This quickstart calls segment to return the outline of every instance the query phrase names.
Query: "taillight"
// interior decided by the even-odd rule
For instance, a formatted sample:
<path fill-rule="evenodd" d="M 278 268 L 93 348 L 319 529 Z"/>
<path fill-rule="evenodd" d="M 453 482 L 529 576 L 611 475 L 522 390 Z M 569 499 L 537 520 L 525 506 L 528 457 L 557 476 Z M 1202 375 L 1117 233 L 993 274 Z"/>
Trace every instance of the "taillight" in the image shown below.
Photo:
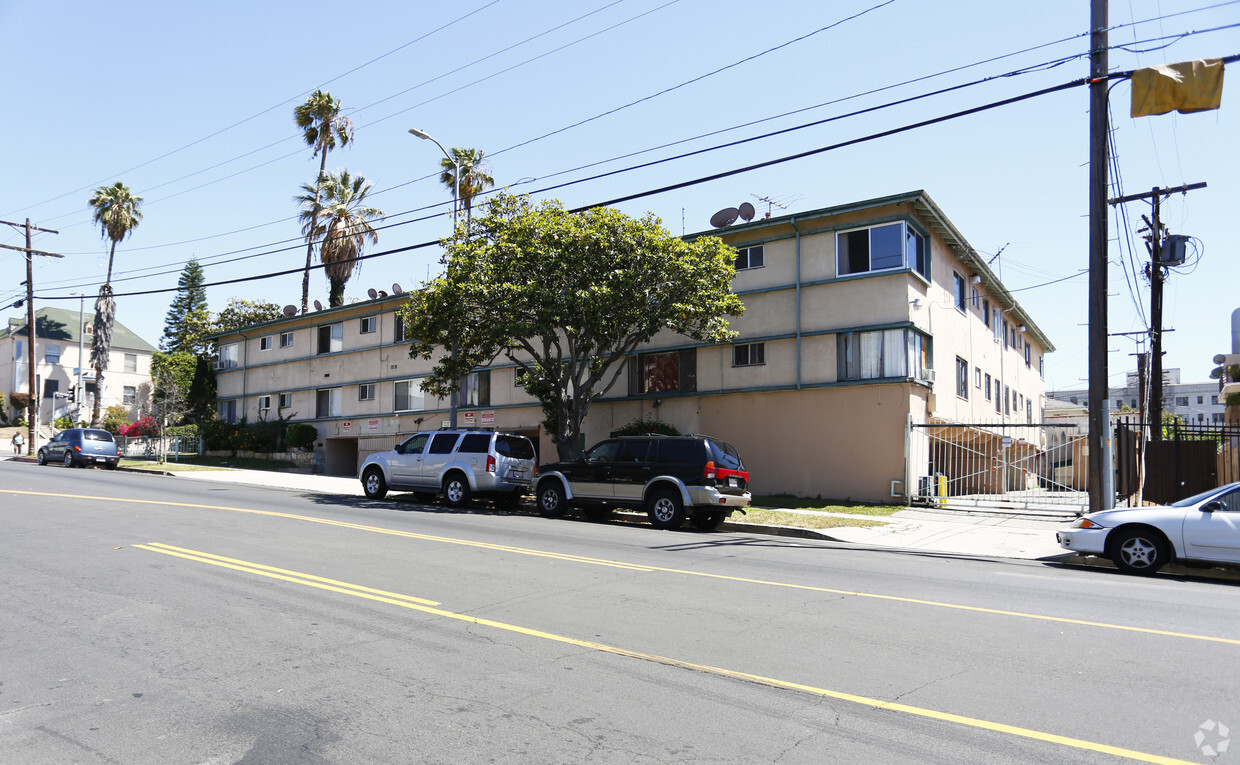
<path fill-rule="evenodd" d="M 716 478 L 716 467 L 714 461 L 708 461 L 704 467 L 704 477 L 710 479 Z"/>
<path fill-rule="evenodd" d="M 81 452 L 81 447 L 76 445 L 74 445 L 73 448 L 76 452 Z"/>
<path fill-rule="evenodd" d="M 496 460 L 493 455 L 487 454 L 486 472 L 491 473 L 496 473 Z"/>

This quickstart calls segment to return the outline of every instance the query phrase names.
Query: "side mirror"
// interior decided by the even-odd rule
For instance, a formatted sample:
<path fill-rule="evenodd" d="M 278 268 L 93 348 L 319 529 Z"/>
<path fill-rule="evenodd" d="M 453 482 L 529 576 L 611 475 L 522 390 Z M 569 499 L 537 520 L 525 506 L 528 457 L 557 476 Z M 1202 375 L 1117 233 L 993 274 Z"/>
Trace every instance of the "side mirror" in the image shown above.
<path fill-rule="evenodd" d="M 399 443 L 394 447 L 394 451 L 398 454 L 404 454 L 405 452 L 403 443 Z"/>
<path fill-rule="evenodd" d="M 1202 512 L 1212 513 L 1218 511 L 1225 511 L 1227 508 L 1223 502 L 1219 500 L 1215 500 L 1206 503 L 1200 508 Z"/>

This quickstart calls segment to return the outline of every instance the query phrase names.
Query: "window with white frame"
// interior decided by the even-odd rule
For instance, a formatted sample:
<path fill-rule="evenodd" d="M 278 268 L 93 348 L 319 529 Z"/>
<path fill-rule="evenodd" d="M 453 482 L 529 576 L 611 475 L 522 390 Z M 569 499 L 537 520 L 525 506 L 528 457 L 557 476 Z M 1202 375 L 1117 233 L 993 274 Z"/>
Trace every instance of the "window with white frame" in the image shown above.
<path fill-rule="evenodd" d="M 368 316 L 360 318 L 360 334 L 365 334 L 374 333 L 377 329 L 377 317 L 373 316 Z"/>
<path fill-rule="evenodd" d="M 958 273 L 953 273 L 954 295 L 954 304 L 957 309 L 963 313 L 966 309 L 966 283 L 964 277 Z"/>
<path fill-rule="evenodd" d="M 280 334 L 280 347 L 283 348 L 293 347 L 294 343 L 293 336 L 293 332 L 284 332 Z"/>
<path fill-rule="evenodd" d="M 264 336 L 259 338 L 259 351 L 270 351 L 274 346 L 274 336 Z"/>
<path fill-rule="evenodd" d="M 980 305 L 980 293 L 977 287 L 973 287 L 971 293 L 971 305 L 976 311 Z"/>
<path fill-rule="evenodd" d="M 366 383 L 358 385 L 358 401 L 368 401 L 375 400 L 376 385 L 373 383 Z"/>
<path fill-rule="evenodd" d="M 1006 398 L 1006 394 L 1001 396 L 1001 383 L 999 379 L 995 377 L 994 382 L 994 401 L 996 413 L 1001 413 L 1002 403 Z"/>
<path fill-rule="evenodd" d="M 956 393 L 958 397 L 967 400 L 969 388 L 968 383 L 968 362 L 960 357 L 956 357 Z"/>
<path fill-rule="evenodd" d="M 343 324 L 337 322 L 336 324 L 324 325 L 318 327 L 318 347 L 316 353 L 320 355 L 329 353 L 338 352 L 343 350 Z"/>
<path fill-rule="evenodd" d="M 1003 404 L 1004 412 L 1002 412 L 1006 415 L 1011 413 L 1011 404 L 1012 398 L 1009 386 L 1004 386 Z"/>
<path fill-rule="evenodd" d="M 975 367 L 974 374 L 974 387 L 980 389 L 982 386 L 982 372 L 980 367 Z"/>
<path fill-rule="evenodd" d="M 984 374 L 984 384 L 985 398 L 987 401 L 991 401 L 993 397 L 992 395 L 991 378 L 990 374 Z"/>
<path fill-rule="evenodd" d="M 281 409 L 291 408 L 292 404 L 292 393 L 280 393 L 278 396 L 278 407 Z"/>
<path fill-rule="evenodd" d="M 926 278 L 930 279 L 930 266 L 929 247 L 925 237 L 905 221 L 889 224 L 836 233 L 837 270 L 840 276 L 906 268 L 914 270 Z"/>
<path fill-rule="evenodd" d="M 394 332 L 393 336 L 395 340 L 400 341 L 406 339 L 405 332 L 405 324 L 403 318 L 400 313 L 394 313 L 393 316 L 394 321 L 393 326 Z"/>
<path fill-rule="evenodd" d="M 137 386 L 123 386 L 123 404 L 128 406 L 137 404 Z"/>
<path fill-rule="evenodd" d="M 420 386 L 422 381 L 418 379 L 411 380 L 395 381 L 394 386 L 394 410 L 398 412 L 405 411 L 419 411 L 425 409 L 425 394 Z"/>
<path fill-rule="evenodd" d="M 469 374 L 463 379 L 458 401 L 461 406 L 490 406 L 490 370 L 481 370 Z"/>
<path fill-rule="evenodd" d="M 839 380 L 877 379 L 882 378 L 922 378 L 924 370 L 929 369 L 930 339 L 916 330 L 908 328 L 841 333 L 837 338 L 837 371 Z"/>
<path fill-rule="evenodd" d="M 123 360 L 124 366 L 124 372 L 129 373 L 137 373 L 137 355 L 135 354 L 126 353 Z"/>
<path fill-rule="evenodd" d="M 258 409 L 260 413 L 270 411 L 271 407 L 272 399 L 270 395 L 257 396 Z"/>
<path fill-rule="evenodd" d="M 1000 318 L 1000 310 L 996 305 L 992 310 L 992 325 L 993 335 L 995 342 L 1000 342 L 1003 323 Z"/>
<path fill-rule="evenodd" d="M 1031 424 L 1033 419 L 1032 414 L 1032 403 L 1031 399 L 1026 399 L 1026 412 L 1027 422 Z"/>
<path fill-rule="evenodd" d="M 985 326 L 989 328 L 992 322 L 991 315 L 990 303 L 988 298 L 982 298 L 982 304 L 981 313 Z"/>
<path fill-rule="evenodd" d="M 737 271 L 764 267 L 764 249 L 761 245 L 737 249 L 737 256 L 735 260 L 735 268 Z"/>
<path fill-rule="evenodd" d="M 232 369 L 238 367 L 239 351 L 239 344 L 233 343 L 219 347 L 218 358 L 216 364 L 216 369 Z"/>
<path fill-rule="evenodd" d="M 237 420 L 237 399 L 222 401 L 217 402 L 217 419 L 234 424 Z"/>
<path fill-rule="evenodd" d="M 54 364 L 58 364 L 60 360 L 61 348 L 59 345 L 45 344 L 44 349 L 44 359 L 45 363 Z"/>
<path fill-rule="evenodd" d="M 341 416 L 342 410 L 342 388 L 332 388 L 330 389 L 320 389 L 316 391 L 316 418 L 335 417 Z"/>
<path fill-rule="evenodd" d="M 1026 340 L 1024 347 L 1025 364 L 1027 368 L 1031 368 L 1031 359 L 1032 357 L 1030 344 Z"/>
<path fill-rule="evenodd" d="M 764 343 L 754 343 L 738 344 L 733 346 L 733 367 L 765 365 Z"/>

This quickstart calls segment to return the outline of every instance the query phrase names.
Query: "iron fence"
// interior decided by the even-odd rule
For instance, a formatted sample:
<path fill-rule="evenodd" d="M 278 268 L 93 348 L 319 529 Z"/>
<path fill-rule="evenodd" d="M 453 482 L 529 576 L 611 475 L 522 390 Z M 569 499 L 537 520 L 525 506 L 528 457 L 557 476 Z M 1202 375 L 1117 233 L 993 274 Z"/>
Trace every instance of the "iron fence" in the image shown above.
<path fill-rule="evenodd" d="M 153 437 L 116 435 L 118 451 L 121 458 L 158 461 L 178 461 L 185 458 L 200 456 L 203 452 L 202 436 Z"/>

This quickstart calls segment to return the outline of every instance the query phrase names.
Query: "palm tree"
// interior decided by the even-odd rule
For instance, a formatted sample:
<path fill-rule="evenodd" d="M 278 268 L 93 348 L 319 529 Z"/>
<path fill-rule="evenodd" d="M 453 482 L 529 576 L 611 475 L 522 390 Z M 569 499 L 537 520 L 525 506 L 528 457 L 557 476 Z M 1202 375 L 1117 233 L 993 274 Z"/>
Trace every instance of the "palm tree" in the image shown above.
<path fill-rule="evenodd" d="M 456 163 L 445 156 L 441 161 L 441 182 L 454 194 L 458 193 L 456 174 L 456 165 L 460 166 L 459 200 L 466 212 L 467 221 L 472 220 L 472 202 L 475 196 L 489 188 L 494 186 L 494 180 L 486 171 L 488 163 L 484 161 L 484 151 L 477 149 L 466 149 L 454 147 L 450 150 L 456 159 Z"/>
<path fill-rule="evenodd" d="M 294 109 L 295 122 L 303 131 L 303 137 L 307 145 L 313 148 L 312 157 L 321 156 L 318 180 L 314 188 L 316 200 L 324 180 L 327 154 L 339 144 L 343 147 L 353 141 L 354 129 L 351 120 L 341 115 L 341 104 L 328 93 L 316 89 L 305 102 Z M 307 233 L 307 253 L 303 278 L 301 310 L 304 315 L 308 309 L 310 267 L 313 254 L 314 238 Z"/>
<path fill-rule="evenodd" d="M 367 196 L 373 186 L 362 175 L 351 176 L 346 169 L 336 173 L 321 175 L 316 185 L 302 184 L 303 194 L 297 198 L 302 208 L 303 232 L 309 241 L 322 237 L 319 256 L 330 284 L 329 305 L 334 308 L 343 305 L 344 289 L 351 276 L 362 268 L 360 258 L 367 238 L 372 244 L 377 243 L 378 235 L 369 222 L 385 215 L 381 209 L 364 206 Z"/>
<path fill-rule="evenodd" d="M 135 229 L 143 217 L 140 208 L 142 198 L 134 195 L 122 182 L 117 181 L 112 186 L 98 188 L 88 202 L 93 211 L 93 221 L 100 226 L 103 238 L 111 240 L 106 281 L 101 287 L 95 306 L 95 314 L 91 347 L 91 363 L 95 371 L 95 396 L 91 420 L 94 425 L 99 423 L 103 386 L 103 370 L 107 368 L 110 354 L 111 334 L 115 317 L 115 305 L 110 284 L 116 246 Z"/>

